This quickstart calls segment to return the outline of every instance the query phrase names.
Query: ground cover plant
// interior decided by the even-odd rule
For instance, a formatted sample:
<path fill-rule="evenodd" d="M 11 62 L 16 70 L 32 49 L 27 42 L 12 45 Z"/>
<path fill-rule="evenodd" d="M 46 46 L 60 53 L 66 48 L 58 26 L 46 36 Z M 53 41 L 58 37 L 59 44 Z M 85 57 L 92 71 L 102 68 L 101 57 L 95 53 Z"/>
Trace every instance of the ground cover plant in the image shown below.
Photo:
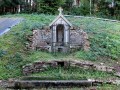
<path fill-rule="evenodd" d="M 87 32 L 89 36 L 90 44 L 90 51 L 86 52 L 85 52 L 82 50 L 70 54 L 66 56 L 67 55 L 56 54 L 56 56 L 55 56 L 51 53 L 39 51 L 35 51 L 27 50 L 25 46 L 28 44 L 27 37 L 26 39 L 27 36 L 32 34 L 32 30 L 35 29 L 41 28 L 44 26 L 49 24 L 49 23 L 56 17 L 52 15 L 48 15 L 40 14 L 42 15 L 32 14 L 17 14 L 13 17 L 20 17 L 24 18 L 24 21 L 20 24 L 14 27 L 6 34 L 2 36 L 0 36 L 0 79 L 5 79 L 18 77 L 22 76 L 22 66 L 34 62 L 32 61 L 41 60 L 51 60 L 63 58 L 78 58 L 78 60 L 82 59 L 86 60 L 90 60 L 94 61 L 99 62 L 100 60 L 108 62 L 110 60 L 114 61 L 115 62 L 119 62 L 120 54 L 120 24 L 119 22 L 115 22 L 100 20 L 95 19 L 97 18 L 85 18 L 87 17 L 80 18 L 76 18 L 72 16 L 71 17 L 67 17 L 72 24 L 79 27 Z M 94 73 L 96 78 L 99 78 L 101 74 L 102 75 L 105 75 L 102 77 L 109 75 L 103 74 L 105 73 L 99 74 L 102 72 L 95 72 L 87 71 L 86 69 L 85 73 L 89 72 L 88 75 L 89 76 L 93 76 L 90 74 Z M 51 73 L 50 71 L 45 73 L 47 76 L 49 72 L 50 73 L 54 75 L 55 74 L 57 70 L 53 70 L 53 72 Z M 78 73 L 76 77 L 76 78 L 79 77 L 81 78 L 85 76 L 86 74 L 83 75 Z M 1 17 L 12 17 L 14 16 L 12 15 L 8 15 L 4 16 Z M 65 78 L 60 74 L 58 72 L 57 76 L 61 75 L 60 79 L 61 78 Z M 70 77 L 69 76 L 69 74 L 64 74 L 67 75 L 64 77 Z M 40 75 L 42 76 L 46 75 L 43 73 Z M 77 73 L 77 69 L 76 71 L 73 73 Z"/>
<path fill-rule="evenodd" d="M 35 77 L 34 80 L 42 80 L 44 79 L 49 80 L 53 79 L 51 80 L 83 80 L 92 79 L 96 79 L 96 78 L 100 80 L 107 80 L 111 78 L 111 79 L 113 78 L 115 79 L 116 77 L 111 73 L 112 74 L 100 71 L 98 71 L 90 69 L 85 69 L 77 67 L 67 67 L 69 68 L 60 67 L 54 68 L 50 67 L 46 69 L 46 70 L 39 73 L 33 74 L 29 76 L 33 76 L 34 77 L 35 75 L 36 79 Z M 38 77 L 42 77 L 40 78 L 36 78 Z M 31 78 L 27 79 L 30 80 L 30 79 Z M 32 77 L 31 80 L 33 80 Z"/>
<path fill-rule="evenodd" d="M 110 59 L 114 60 L 118 60 L 119 62 L 120 52 L 120 36 L 119 38 L 120 32 L 120 24 L 119 22 L 115 22 L 100 20 L 95 19 L 91 18 L 91 19 L 86 18 L 72 19 L 71 17 L 71 22 L 78 26 L 87 32 L 89 36 L 90 43 L 90 47 L 91 47 L 89 52 L 79 51 L 76 55 L 76 56 L 84 59 L 95 60 L 97 59 L 98 61 L 99 59 L 106 60 Z"/>

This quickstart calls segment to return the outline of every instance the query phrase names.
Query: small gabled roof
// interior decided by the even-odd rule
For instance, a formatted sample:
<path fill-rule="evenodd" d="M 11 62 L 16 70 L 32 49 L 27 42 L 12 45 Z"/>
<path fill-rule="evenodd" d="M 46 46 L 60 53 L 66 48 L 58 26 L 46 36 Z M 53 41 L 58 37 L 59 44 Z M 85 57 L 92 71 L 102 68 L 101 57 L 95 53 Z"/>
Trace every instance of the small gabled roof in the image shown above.
<path fill-rule="evenodd" d="M 51 26 L 60 18 L 61 18 L 68 24 L 72 27 L 72 25 L 62 14 L 63 9 L 61 7 L 57 10 L 59 11 L 59 16 L 58 16 L 52 21 L 53 22 L 48 25 Z"/>

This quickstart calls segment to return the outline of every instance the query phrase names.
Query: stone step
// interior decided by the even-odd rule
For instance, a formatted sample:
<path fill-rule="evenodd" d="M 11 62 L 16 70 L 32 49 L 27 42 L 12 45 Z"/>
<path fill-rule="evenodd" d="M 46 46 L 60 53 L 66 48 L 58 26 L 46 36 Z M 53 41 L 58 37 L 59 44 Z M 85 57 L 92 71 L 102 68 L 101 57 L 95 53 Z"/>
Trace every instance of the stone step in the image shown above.
<path fill-rule="evenodd" d="M 6 88 L 19 89 L 30 89 L 35 88 L 33 89 L 42 88 L 47 88 L 51 87 L 56 88 L 63 88 L 78 87 L 86 87 L 95 86 L 99 84 L 100 85 L 102 85 L 102 82 L 98 82 L 85 80 L 21 80 L 19 81 L 15 81 L 14 86 L 8 87 Z"/>
<path fill-rule="evenodd" d="M 106 80 L 92 79 L 76 80 L 53 80 L 49 79 L 47 80 L 43 80 L 44 78 L 40 80 L 34 80 L 34 78 L 36 78 L 36 77 L 25 77 L 27 79 L 23 80 L 25 79 L 19 80 L 15 80 L 13 79 L 12 81 L 12 79 L 8 81 L 1 81 L 2 85 L 3 83 L 2 87 L 12 89 L 31 89 L 35 88 L 33 89 L 42 88 L 50 88 L 48 87 L 53 88 L 68 88 L 75 87 L 73 88 L 78 87 L 86 87 L 97 86 L 105 84 L 120 85 L 120 80 L 118 79 L 112 80 L 114 79 Z M 41 78 L 42 77 L 37 77 L 37 78 Z M 33 79 L 31 80 L 30 78 L 31 78 Z"/>

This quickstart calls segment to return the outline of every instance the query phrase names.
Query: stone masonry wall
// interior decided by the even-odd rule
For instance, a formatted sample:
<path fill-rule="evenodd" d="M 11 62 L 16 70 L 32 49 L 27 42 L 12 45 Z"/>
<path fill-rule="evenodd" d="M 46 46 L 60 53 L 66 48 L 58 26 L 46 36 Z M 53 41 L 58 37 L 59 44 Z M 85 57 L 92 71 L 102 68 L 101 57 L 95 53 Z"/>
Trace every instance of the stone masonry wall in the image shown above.
<path fill-rule="evenodd" d="M 31 41 L 29 44 L 30 44 L 29 47 L 30 49 L 34 50 L 38 49 L 43 50 L 51 51 L 51 43 L 52 37 L 51 30 L 49 29 L 45 29 L 41 30 L 33 30 L 33 33 L 32 37 L 29 37 Z M 90 47 L 87 33 L 81 29 L 73 29 L 71 30 L 70 31 L 70 48 L 78 48 L 76 47 L 82 48 L 86 51 L 88 51 Z"/>
<path fill-rule="evenodd" d="M 70 61 L 59 61 L 53 60 L 55 61 L 49 61 L 47 62 L 43 61 L 39 61 L 35 62 L 32 64 L 27 65 L 23 66 L 23 74 L 26 75 L 31 75 L 29 74 L 40 72 L 45 70 L 49 67 L 54 67 L 55 68 L 59 66 L 64 67 L 64 68 L 72 66 L 73 67 L 78 67 L 86 69 L 92 69 L 101 71 L 112 72 L 114 71 L 114 68 L 112 67 L 110 67 L 102 65 L 98 65 L 90 62 L 77 61 L 73 60 L 75 61 L 68 60 Z"/>
<path fill-rule="evenodd" d="M 70 45 L 73 46 L 82 46 L 80 47 L 84 49 L 82 50 L 88 51 L 90 47 L 89 40 L 87 33 L 81 29 L 76 29 L 74 30 L 70 30 Z"/>
<path fill-rule="evenodd" d="M 33 30 L 33 34 L 32 45 L 31 45 L 33 50 L 37 48 L 45 49 L 45 46 L 49 46 L 51 41 L 51 32 L 48 30 Z"/>

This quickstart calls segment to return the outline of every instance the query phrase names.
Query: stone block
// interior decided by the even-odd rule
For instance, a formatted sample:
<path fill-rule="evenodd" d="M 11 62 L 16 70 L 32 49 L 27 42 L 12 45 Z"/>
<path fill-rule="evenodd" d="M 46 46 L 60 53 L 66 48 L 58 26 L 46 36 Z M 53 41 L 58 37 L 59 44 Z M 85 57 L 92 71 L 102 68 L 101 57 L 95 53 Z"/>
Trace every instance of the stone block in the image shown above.
<path fill-rule="evenodd" d="M 33 30 L 33 36 L 29 38 L 31 42 L 32 39 L 32 43 L 29 44 L 31 45 L 29 45 L 31 49 L 35 50 L 36 49 L 43 50 L 51 52 L 52 51 L 51 49 L 52 45 L 51 40 L 52 42 L 52 37 L 50 27 L 49 29 L 46 25 L 46 29 L 45 27 L 44 30 Z M 69 45 L 74 45 L 76 49 L 77 50 L 81 48 L 82 48 L 86 51 L 88 51 L 90 46 L 89 44 L 88 37 L 87 33 L 78 27 L 72 27 L 70 31 L 70 36 L 69 34 L 70 40 L 70 42 L 67 42 L 71 44 Z M 64 48 L 61 52 L 65 52 L 68 51 L 69 47 L 68 49 Z M 66 47 L 65 45 L 62 47 Z M 48 48 L 45 46 L 49 46 Z M 58 50 L 57 48 L 56 52 Z M 57 42 L 56 45 L 57 47 Z M 80 46 L 79 48 L 77 47 Z M 56 38 L 55 36 L 54 38 Z"/>
<path fill-rule="evenodd" d="M 46 63 L 51 67 L 57 67 L 58 66 L 56 61 L 50 61 Z"/>

